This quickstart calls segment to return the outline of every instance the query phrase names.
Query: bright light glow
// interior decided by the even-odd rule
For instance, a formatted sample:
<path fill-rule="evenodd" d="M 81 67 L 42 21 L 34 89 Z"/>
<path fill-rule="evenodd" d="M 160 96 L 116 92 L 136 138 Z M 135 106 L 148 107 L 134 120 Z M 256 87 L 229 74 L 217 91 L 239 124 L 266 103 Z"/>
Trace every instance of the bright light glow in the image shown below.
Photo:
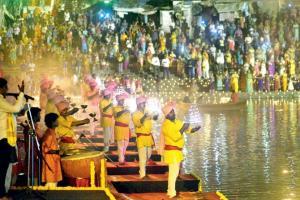
<path fill-rule="evenodd" d="M 76 84 L 78 83 L 78 77 L 75 73 L 73 76 L 73 83 Z"/>
<path fill-rule="evenodd" d="M 146 109 L 145 107 L 147 113 L 151 115 L 153 115 L 160 114 L 161 110 L 161 104 L 159 100 L 160 99 L 154 98 L 149 98 L 147 101 L 146 105 Z"/>
<path fill-rule="evenodd" d="M 130 98 L 126 99 L 124 103 L 126 108 L 132 113 L 136 111 L 137 107 L 136 102 L 136 98 L 131 96 L 132 97 L 128 97 Z"/>
<path fill-rule="evenodd" d="M 283 174 L 287 174 L 288 172 L 288 170 L 283 170 L 282 172 Z"/>
<path fill-rule="evenodd" d="M 110 3 L 110 0 L 105 0 L 104 3 Z"/>

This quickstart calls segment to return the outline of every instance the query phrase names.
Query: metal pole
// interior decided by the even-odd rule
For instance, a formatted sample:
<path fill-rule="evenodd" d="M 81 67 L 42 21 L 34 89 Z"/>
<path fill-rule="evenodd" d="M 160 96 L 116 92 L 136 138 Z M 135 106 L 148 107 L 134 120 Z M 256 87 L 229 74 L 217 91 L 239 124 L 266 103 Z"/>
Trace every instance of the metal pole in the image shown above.
<path fill-rule="evenodd" d="M 27 185 L 29 188 L 30 184 L 30 167 L 31 151 L 31 137 L 28 131 L 28 138 L 27 153 Z"/>
<path fill-rule="evenodd" d="M 32 179 L 34 179 L 34 146 L 33 144 L 35 143 L 37 148 L 38 154 L 40 151 L 40 147 L 39 142 L 36 135 L 35 126 L 33 120 L 31 111 L 31 107 L 29 103 L 27 102 L 28 111 L 30 119 L 31 125 L 31 127 L 33 131 L 30 137 L 32 137 L 32 149 L 31 147 L 32 151 Z M 38 184 L 40 184 L 40 157 L 38 156 L 39 161 L 38 162 Z"/>
<path fill-rule="evenodd" d="M 34 144 L 32 138 L 31 141 L 31 186 L 34 186 Z"/>

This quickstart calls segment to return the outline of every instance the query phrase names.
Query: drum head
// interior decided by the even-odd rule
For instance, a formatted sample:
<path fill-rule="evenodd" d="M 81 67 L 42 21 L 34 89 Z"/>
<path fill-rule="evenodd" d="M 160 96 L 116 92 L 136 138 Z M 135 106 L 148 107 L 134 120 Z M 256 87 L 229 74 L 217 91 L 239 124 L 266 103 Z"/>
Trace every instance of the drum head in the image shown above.
<path fill-rule="evenodd" d="M 103 152 L 97 151 L 78 151 L 81 153 L 79 153 L 61 158 L 61 162 L 63 171 L 64 172 L 64 176 L 68 177 L 77 178 L 89 178 L 90 176 L 90 166 L 91 162 L 94 162 L 95 170 L 96 174 L 100 174 L 100 162 L 104 157 L 104 156 Z"/>
<path fill-rule="evenodd" d="M 61 158 L 61 160 L 79 160 L 89 158 L 98 157 L 100 157 L 98 156 L 103 157 L 103 152 L 99 151 L 91 151 L 83 149 L 84 150 L 79 150 L 75 151 L 75 150 L 70 152 L 70 155 L 66 155 L 65 157 Z"/>
<path fill-rule="evenodd" d="M 83 149 L 69 149 L 67 150 L 66 150 L 62 156 L 62 157 L 74 155 L 83 153 L 91 150 Z"/>

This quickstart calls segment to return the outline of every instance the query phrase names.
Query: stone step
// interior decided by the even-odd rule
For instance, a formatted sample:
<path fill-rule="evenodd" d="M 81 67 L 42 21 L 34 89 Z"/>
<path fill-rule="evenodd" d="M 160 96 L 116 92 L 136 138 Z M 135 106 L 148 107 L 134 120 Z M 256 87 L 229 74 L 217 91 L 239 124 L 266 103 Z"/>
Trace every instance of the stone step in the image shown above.
<path fill-rule="evenodd" d="M 137 175 L 118 175 L 108 176 L 108 178 L 111 183 L 119 193 L 138 193 L 161 192 L 165 192 L 167 191 L 168 183 L 168 174 L 150 174 L 146 179 L 142 179 Z M 190 175 L 186 174 L 188 175 L 180 175 L 176 182 L 176 191 L 184 192 L 193 191 L 198 191 L 199 185 L 199 180 L 194 177 L 195 176 Z"/>
<path fill-rule="evenodd" d="M 140 160 L 138 158 L 138 152 L 134 151 L 126 151 L 125 160 L 125 162 L 132 162 Z M 118 162 L 118 152 L 116 151 L 111 151 L 105 155 L 110 159 L 106 160 L 109 162 L 113 161 L 114 162 Z M 150 159 L 156 162 L 157 161 L 161 161 L 161 156 L 155 151 L 153 151 Z"/>
<path fill-rule="evenodd" d="M 89 141 L 93 142 L 94 143 L 103 143 L 104 141 L 104 139 L 102 135 L 97 135 L 99 136 L 94 136 L 88 137 L 87 135 L 85 139 L 84 137 L 78 140 L 82 141 L 81 142 L 85 143 L 89 143 Z M 129 140 L 129 142 L 135 142 L 136 140 L 136 138 L 135 137 L 131 137 Z"/>
<path fill-rule="evenodd" d="M 78 145 L 80 147 L 91 150 L 102 151 L 104 150 L 104 143 L 92 143 L 94 144 L 88 143 L 82 143 Z M 132 151 L 137 151 L 137 148 L 135 143 L 134 142 L 130 142 L 127 148 L 127 150 Z M 109 150 L 112 151 L 117 151 L 117 146 L 115 145 L 110 145 Z"/>
<path fill-rule="evenodd" d="M 139 173 L 139 162 L 128 162 L 124 165 L 118 165 L 118 162 L 110 163 L 112 162 L 107 162 L 107 174 L 110 175 L 138 175 Z M 146 168 L 146 174 L 163 174 L 167 172 L 168 172 L 168 166 L 165 164 L 161 162 L 156 162 L 150 161 L 152 162 L 148 162 Z"/>
<path fill-rule="evenodd" d="M 152 200 L 156 199 L 163 200 L 171 200 L 175 198 L 172 198 L 172 199 L 168 197 L 166 192 L 163 192 L 159 193 L 136 193 L 126 194 L 122 193 L 120 196 L 116 196 L 117 199 L 120 200 Z M 220 200 L 220 197 L 214 192 L 205 193 L 197 192 L 178 192 L 178 194 L 175 199 L 180 200 Z"/>

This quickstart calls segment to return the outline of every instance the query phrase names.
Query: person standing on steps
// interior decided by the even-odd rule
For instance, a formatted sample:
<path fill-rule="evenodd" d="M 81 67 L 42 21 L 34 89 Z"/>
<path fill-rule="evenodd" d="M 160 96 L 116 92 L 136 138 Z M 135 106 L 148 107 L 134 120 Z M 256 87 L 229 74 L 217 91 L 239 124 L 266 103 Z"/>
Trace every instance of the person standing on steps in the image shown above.
<path fill-rule="evenodd" d="M 113 104 L 111 99 L 111 95 L 112 91 L 109 89 L 105 89 L 103 92 L 103 98 L 100 102 L 99 106 L 101 115 L 101 127 L 103 128 L 104 136 L 104 143 L 105 147 L 104 148 L 104 152 L 108 152 L 109 150 L 109 145 L 114 142 L 114 136 L 113 127 L 114 129 L 113 122 Z"/>
<path fill-rule="evenodd" d="M 146 102 L 147 100 L 145 96 L 141 96 L 136 99 L 137 107 L 137 111 L 133 113 L 132 117 L 135 129 L 135 131 L 137 138 L 137 145 L 139 157 L 139 165 L 140 171 L 139 169 L 140 178 L 145 178 L 146 176 L 146 164 L 148 160 L 151 156 L 152 150 L 153 145 L 154 147 L 154 142 L 153 137 L 151 132 L 152 130 L 152 119 L 157 120 L 158 115 L 151 117 L 145 110 Z"/>
<path fill-rule="evenodd" d="M 125 163 L 125 155 L 128 144 L 129 143 L 130 133 L 129 125 L 130 121 L 130 112 L 124 106 L 125 99 L 129 98 L 127 93 L 123 93 L 116 96 L 116 97 L 118 104 L 118 105 L 113 108 L 113 110 L 115 121 L 114 131 L 118 147 L 118 160 L 120 165 L 124 165 Z"/>
<path fill-rule="evenodd" d="M 176 197 L 176 191 L 175 187 L 180 168 L 180 164 L 184 158 L 182 150 L 184 145 L 184 138 L 183 133 L 193 133 L 197 131 L 202 127 L 198 126 L 192 129 L 188 123 L 184 123 L 176 118 L 175 110 L 176 106 L 175 102 L 170 102 L 163 108 L 163 112 L 165 116 L 165 119 L 161 127 L 164 141 L 164 161 L 168 166 L 169 170 L 168 179 L 168 186 L 167 195 L 171 198 Z"/>

